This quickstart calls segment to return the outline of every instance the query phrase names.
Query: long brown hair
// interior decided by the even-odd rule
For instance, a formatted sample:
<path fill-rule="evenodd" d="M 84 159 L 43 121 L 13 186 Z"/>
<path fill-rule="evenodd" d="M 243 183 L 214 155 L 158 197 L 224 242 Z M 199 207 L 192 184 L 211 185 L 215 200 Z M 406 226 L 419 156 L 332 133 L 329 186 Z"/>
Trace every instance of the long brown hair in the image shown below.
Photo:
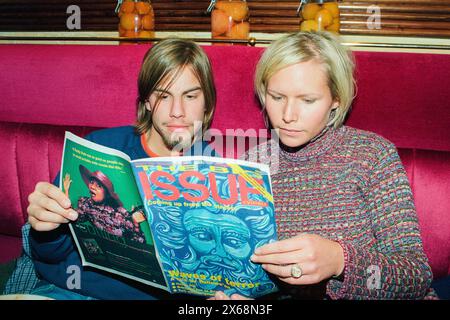
<path fill-rule="evenodd" d="M 201 86 L 205 100 L 205 115 L 203 121 L 203 133 L 207 130 L 211 123 L 215 108 L 216 100 L 216 91 L 210 62 L 206 54 L 198 45 L 191 41 L 182 39 L 172 38 L 160 41 L 147 52 L 144 58 L 139 75 L 138 80 L 137 117 L 136 129 L 141 134 L 148 132 L 152 126 L 152 114 L 146 107 L 146 103 L 150 96 L 161 83 L 165 82 L 167 88 L 171 86 L 181 72 L 186 67 L 191 67 Z"/>

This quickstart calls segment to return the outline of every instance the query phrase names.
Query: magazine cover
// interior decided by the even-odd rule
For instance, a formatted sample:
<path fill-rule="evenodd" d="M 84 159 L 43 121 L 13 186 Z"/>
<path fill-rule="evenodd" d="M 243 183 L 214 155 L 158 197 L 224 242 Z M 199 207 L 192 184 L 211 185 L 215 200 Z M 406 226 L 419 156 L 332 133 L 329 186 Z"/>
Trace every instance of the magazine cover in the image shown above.
<path fill-rule="evenodd" d="M 218 289 L 228 294 L 237 293 L 250 297 L 256 297 L 270 293 L 278 289 L 260 265 L 250 262 L 250 257 L 256 248 L 276 239 L 276 229 L 269 171 L 267 166 L 239 160 L 195 156 L 190 157 L 150 158 L 131 161 L 127 155 L 117 150 L 99 145 L 66 132 L 60 179 L 60 187 L 70 199 L 80 217 L 69 225 L 84 266 L 97 268 L 175 293 L 213 296 Z"/>
<path fill-rule="evenodd" d="M 132 172 L 128 156 L 116 150 L 104 147 L 66 132 L 60 180 L 60 187 L 70 199 L 73 207 L 79 214 L 77 221 L 69 225 L 79 251 L 83 265 L 97 268 L 162 288 L 166 290 L 166 285 L 155 250 L 151 233 L 140 196 Z"/>
<path fill-rule="evenodd" d="M 256 297 L 275 291 L 276 287 L 261 266 L 250 261 L 250 257 L 256 248 L 276 239 L 276 227 L 274 217 L 274 210 L 269 171 L 267 166 L 248 162 L 221 158 L 193 157 L 154 158 L 131 161 L 152 230 L 157 250 L 170 291 L 174 293 L 186 293 L 211 296 L 218 290 L 223 291 L 227 294 L 237 293 L 250 297 Z"/>

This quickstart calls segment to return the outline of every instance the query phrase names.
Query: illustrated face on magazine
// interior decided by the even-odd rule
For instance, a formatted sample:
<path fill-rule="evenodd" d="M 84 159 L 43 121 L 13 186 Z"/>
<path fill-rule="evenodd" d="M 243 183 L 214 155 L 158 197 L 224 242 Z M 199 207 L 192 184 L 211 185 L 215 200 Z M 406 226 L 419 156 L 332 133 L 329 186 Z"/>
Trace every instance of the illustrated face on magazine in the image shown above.
<path fill-rule="evenodd" d="M 162 221 L 155 226 L 155 235 L 160 241 L 164 241 L 167 250 L 181 251 L 184 258 L 173 259 L 172 255 L 167 256 L 166 262 L 176 269 L 197 274 L 220 276 L 224 279 L 239 279 L 244 282 L 255 281 L 265 276 L 262 268 L 250 261 L 250 256 L 262 240 L 275 231 L 269 221 L 267 212 L 259 210 L 252 210 L 240 205 L 233 213 L 228 214 L 205 209 L 193 209 L 185 211 L 182 219 L 180 210 L 175 207 L 164 207 L 160 209 L 153 208 L 152 214 L 161 217 Z"/>
<path fill-rule="evenodd" d="M 102 184 L 95 179 L 91 178 L 88 185 L 89 191 L 91 195 L 92 200 L 96 203 L 102 203 L 105 199 L 105 190 Z"/>
<path fill-rule="evenodd" d="M 187 171 L 175 166 L 166 169 L 175 179 L 169 183 L 164 179 L 152 182 L 152 191 L 158 196 L 172 196 L 180 191 L 180 195 L 173 201 L 152 200 L 146 203 L 148 210 L 148 220 L 152 227 L 154 241 L 159 246 L 158 251 L 170 285 L 175 290 L 209 293 L 219 290 L 229 292 L 236 292 L 250 296 L 257 296 L 264 292 L 273 290 L 274 284 L 270 282 L 268 277 L 261 265 L 251 262 L 250 257 L 256 248 L 265 244 L 277 234 L 273 218 L 273 206 L 258 205 L 262 203 L 268 203 L 264 195 L 253 190 L 240 196 L 248 199 L 244 202 L 237 196 L 236 187 L 237 179 L 231 179 L 226 167 L 214 167 L 205 161 L 196 168 L 197 175 L 183 179 Z M 247 184 L 245 190 L 251 190 L 251 186 Z M 205 190 L 210 193 L 205 195 Z M 198 176 L 207 177 L 203 179 Z"/>
<path fill-rule="evenodd" d="M 189 243 L 198 254 L 200 259 L 205 267 L 212 266 L 226 267 L 231 270 L 238 271 L 242 271 L 244 264 L 240 261 L 249 257 L 251 253 L 251 247 L 249 242 L 250 236 L 250 231 L 248 226 L 236 216 L 226 214 L 222 215 L 215 214 L 204 209 L 186 211 L 183 223 L 188 234 Z"/>

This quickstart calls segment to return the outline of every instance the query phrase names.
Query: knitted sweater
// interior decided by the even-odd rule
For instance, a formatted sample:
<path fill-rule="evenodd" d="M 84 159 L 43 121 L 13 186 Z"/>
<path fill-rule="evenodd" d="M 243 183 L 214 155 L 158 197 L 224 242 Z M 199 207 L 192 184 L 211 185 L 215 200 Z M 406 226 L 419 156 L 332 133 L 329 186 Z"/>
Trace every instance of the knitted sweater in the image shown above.
<path fill-rule="evenodd" d="M 394 145 L 376 134 L 344 126 L 338 129 L 330 128 L 299 150 L 292 152 L 272 147 L 272 152 L 269 143 L 262 144 L 246 153 L 246 159 L 268 164 L 271 168 L 278 236 L 280 240 L 292 237 L 300 233 L 311 233 L 339 242 L 344 251 L 345 261 L 344 276 L 340 279 L 329 279 L 320 284 L 311 286 L 283 286 L 282 291 L 294 297 L 344 299 L 421 299 L 427 295 L 432 280 L 432 273 L 423 249 L 413 198 L 406 174 Z"/>

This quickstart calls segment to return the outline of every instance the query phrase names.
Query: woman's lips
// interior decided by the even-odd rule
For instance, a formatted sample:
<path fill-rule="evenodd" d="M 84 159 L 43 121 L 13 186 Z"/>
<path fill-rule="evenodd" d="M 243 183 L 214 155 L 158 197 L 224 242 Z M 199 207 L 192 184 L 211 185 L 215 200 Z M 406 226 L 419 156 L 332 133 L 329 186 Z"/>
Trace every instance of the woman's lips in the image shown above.
<path fill-rule="evenodd" d="M 280 131 L 284 134 L 290 136 L 296 136 L 302 133 L 304 131 L 302 130 L 287 128 L 280 128 Z"/>

